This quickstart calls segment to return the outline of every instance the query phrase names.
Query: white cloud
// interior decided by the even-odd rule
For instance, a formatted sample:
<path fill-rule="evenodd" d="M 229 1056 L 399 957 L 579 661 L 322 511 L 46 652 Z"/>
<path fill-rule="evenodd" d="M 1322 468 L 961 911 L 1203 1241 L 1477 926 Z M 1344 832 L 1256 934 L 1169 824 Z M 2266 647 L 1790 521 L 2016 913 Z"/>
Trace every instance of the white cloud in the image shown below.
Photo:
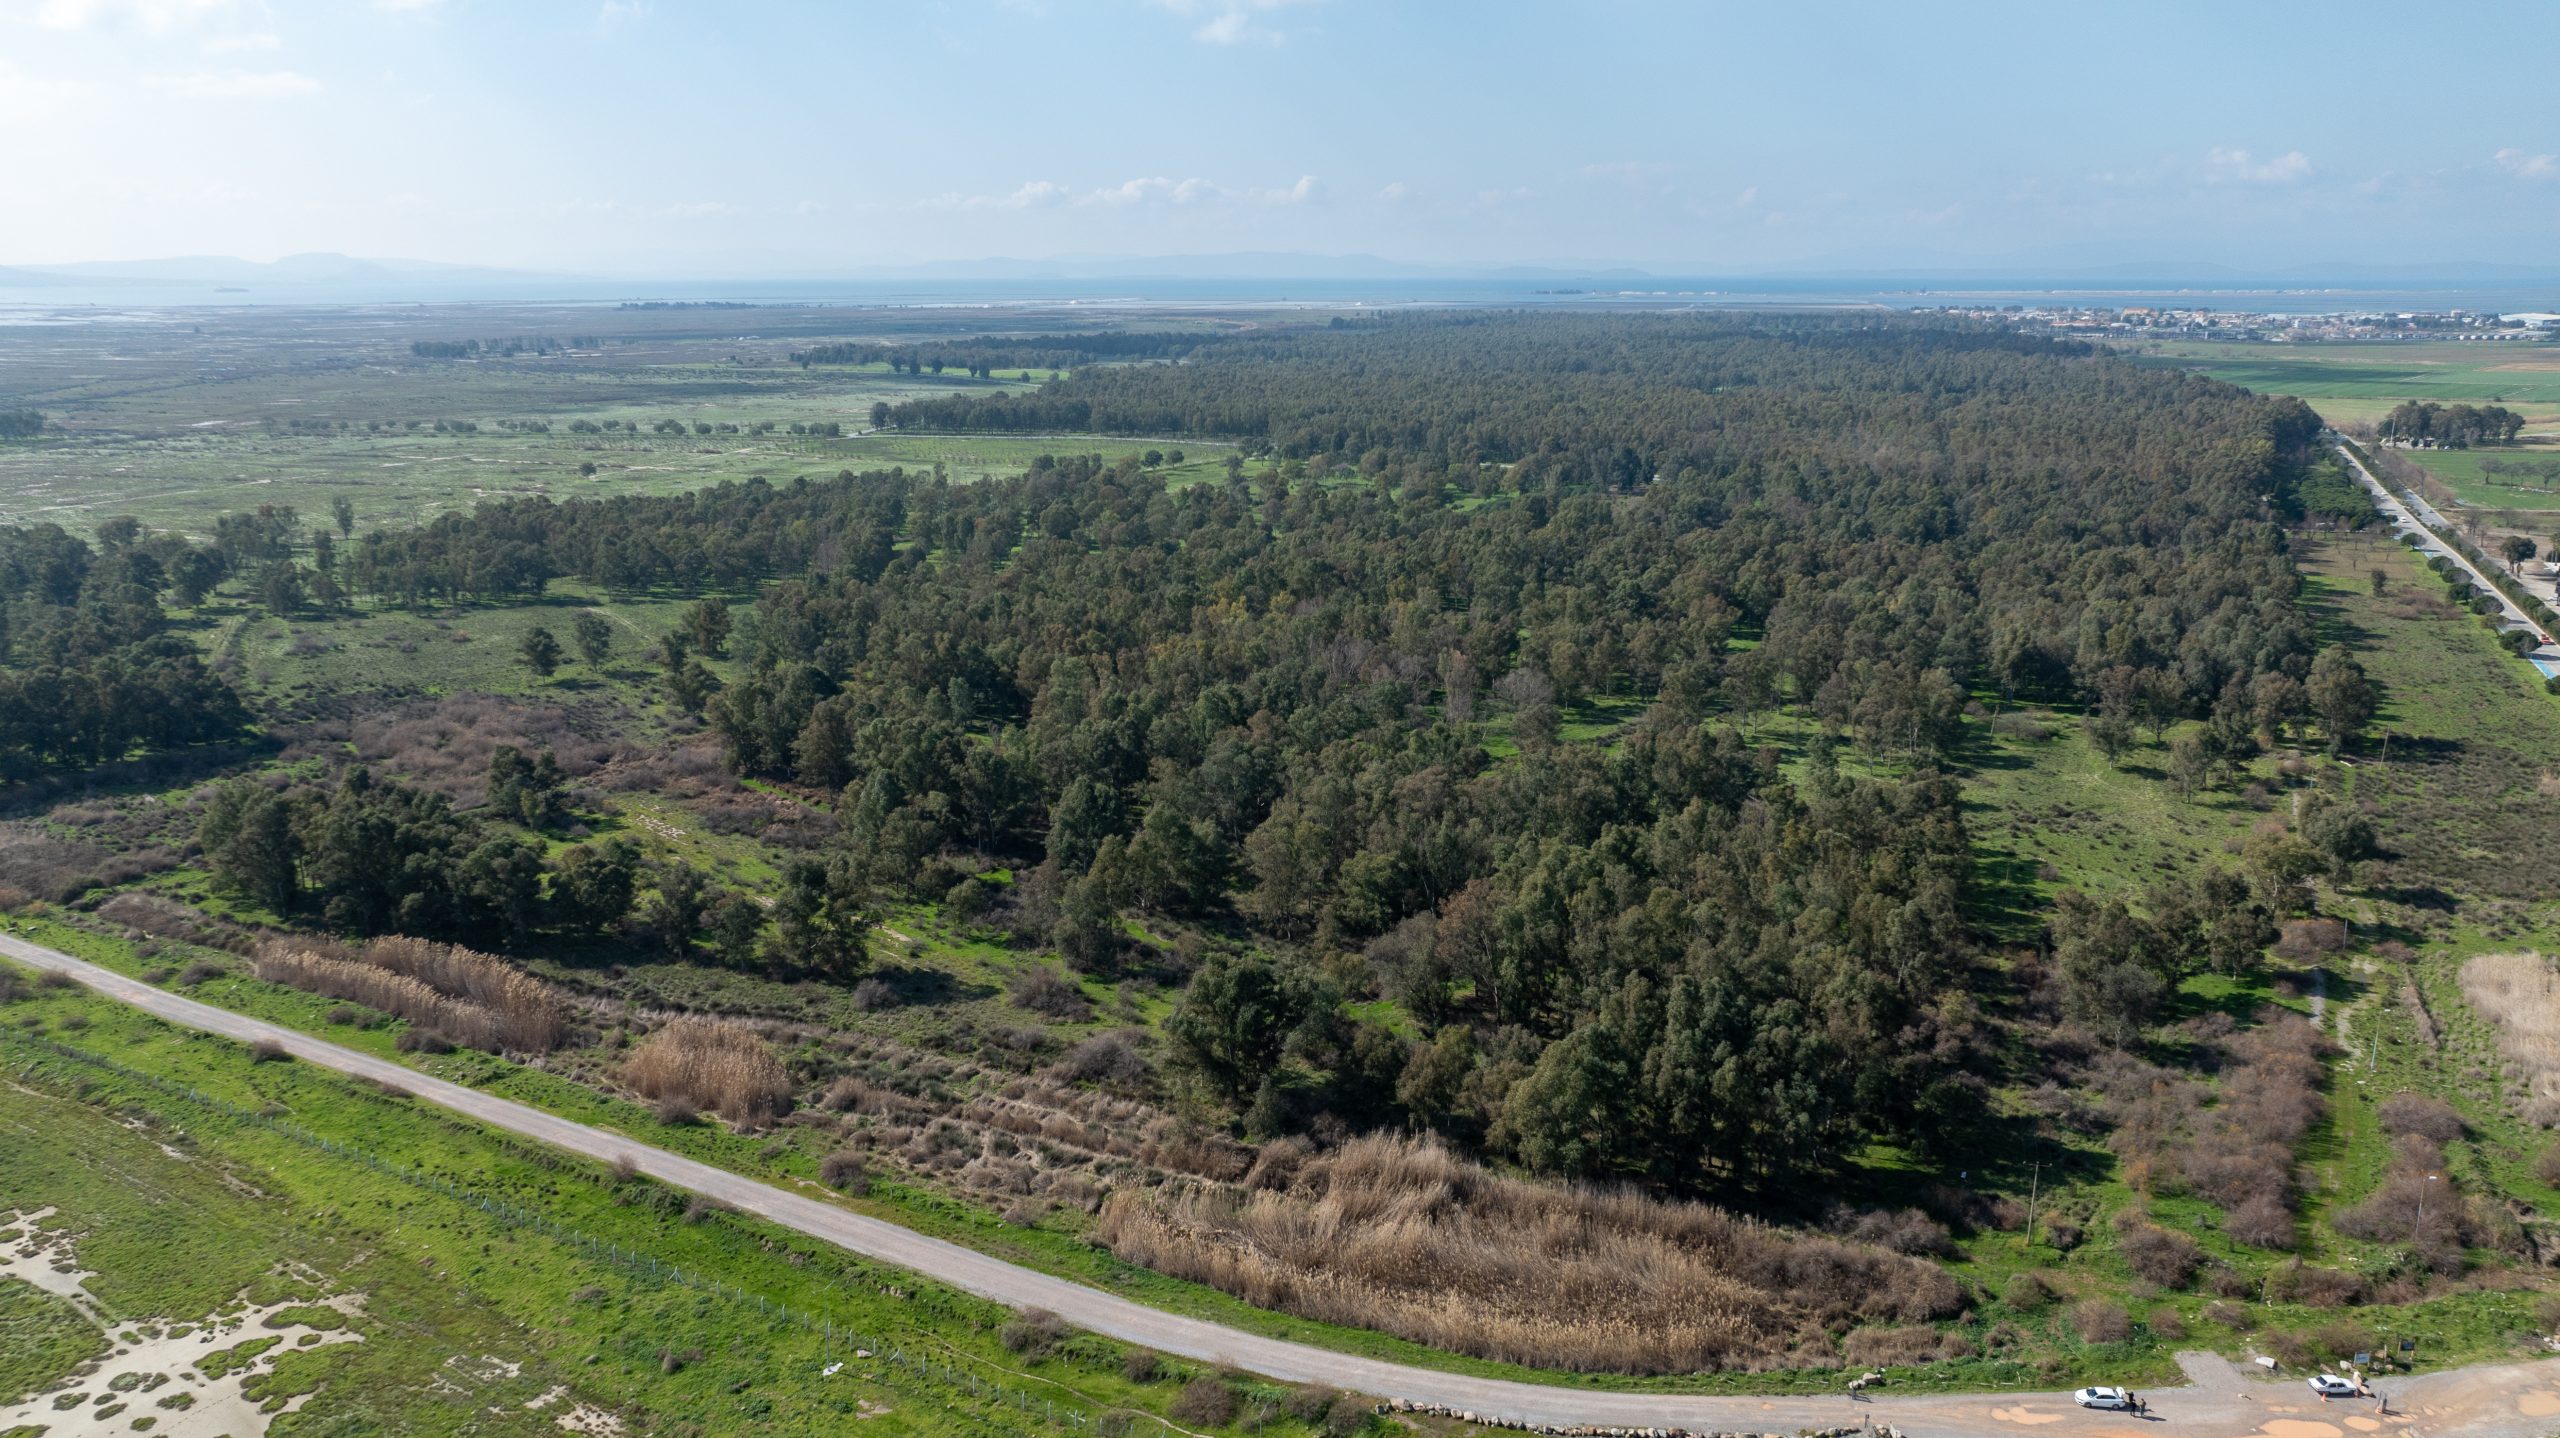
<path fill-rule="evenodd" d="M 1026 181 L 1001 202 L 1008 206 L 1018 208 L 1041 207 L 1063 202 L 1070 197 L 1066 187 L 1047 180 Z"/>
<path fill-rule="evenodd" d="M 1322 190 L 1321 182 L 1314 175 L 1302 175 L 1294 184 L 1284 189 L 1275 190 L 1258 188 L 1247 191 L 1248 198 L 1266 203 L 1294 205 L 1308 203 L 1320 197 Z"/>
<path fill-rule="evenodd" d="M 2306 178 L 2312 173 L 2312 162 L 2299 149 L 2262 161 L 2256 160 L 2248 150 L 2217 147 L 2207 153 L 2207 174 L 2211 180 L 2253 183 L 2294 183 Z"/>
<path fill-rule="evenodd" d="M 14 66 L 0 57 L 0 116 L 20 117 L 30 120 L 56 116 L 89 99 L 89 87 L 80 81 L 32 74 Z"/>
<path fill-rule="evenodd" d="M 735 207 L 726 202 L 718 201 L 698 201 L 674 204 L 666 207 L 660 212 L 672 218 L 689 219 L 713 217 L 736 213 Z"/>
<path fill-rule="evenodd" d="M 316 79 L 296 71 L 247 72 L 243 71 L 220 71 L 146 77 L 146 86 L 187 99 L 278 99 L 316 92 L 322 87 Z"/>
<path fill-rule="evenodd" d="M 1745 187 L 1738 195 L 1734 201 L 1736 208 L 1749 208 L 1757 203 L 1759 196 L 1759 187 L 1755 185 Z"/>
<path fill-rule="evenodd" d="M 2511 147 L 2499 149 L 2492 158 L 2499 167 L 2524 178 L 2543 179 L 2560 175 L 2560 158 L 2548 153 L 2530 153 L 2521 149 Z"/>
<path fill-rule="evenodd" d="M 609 33 L 624 24 L 645 19 L 650 12 L 646 0 L 602 0 L 595 21 L 595 28 L 600 33 Z"/>
<path fill-rule="evenodd" d="M 1267 24 L 1258 23 L 1255 18 L 1308 0 L 1157 0 L 1165 9 L 1185 18 L 1205 16 L 1205 20 L 1193 29 L 1193 38 L 1205 44 L 1224 46 L 1251 44 L 1276 46 L 1286 43 L 1286 33 Z"/>
<path fill-rule="evenodd" d="M 1411 197 L 1412 191 L 1406 183 L 1401 181 L 1393 181 L 1382 187 L 1378 192 L 1378 198 L 1391 203 L 1403 201 Z"/>
<path fill-rule="evenodd" d="M 35 9 L 35 23 L 48 29 L 75 30 L 108 23 L 129 25 L 157 35 L 230 11 L 234 0 L 43 0 Z"/>

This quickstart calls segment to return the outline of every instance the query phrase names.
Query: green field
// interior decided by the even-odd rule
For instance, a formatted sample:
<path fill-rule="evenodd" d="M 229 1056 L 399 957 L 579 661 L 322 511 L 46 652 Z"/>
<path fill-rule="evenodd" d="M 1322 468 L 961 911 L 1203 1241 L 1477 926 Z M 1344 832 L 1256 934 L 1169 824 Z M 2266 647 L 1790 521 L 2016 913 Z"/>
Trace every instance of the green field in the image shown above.
<path fill-rule="evenodd" d="M 2290 345 L 2168 341 L 2135 343 L 2126 349 L 2138 362 L 2191 369 L 2263 393 L 2301 397 L 2334 424 L 2370 423 L 2404 400 L 2502 404 L 2527 416 L 2529 434 L 2560 429 L 2560 347 L 2545 343 L 2353 342 Z"/>
<path fill-rule="evenodd" d="M 0 367 L 9 400 L 45 411 L 53 427 L 43 439 L 0 446 L 0 525 L 52 521 L 81 534 L 109 515 L 131 514 L 152 526 L 206 533 L 215 514 L 277 503 L 324 522 L 333 498 L 351 500 L 361 529 L 406 527 L 486 499 L 676 493 L 760 475 L 777 481 L 873 468 L 942 466 L 958 480 L 1023 469 L 1036 455 L 1066 449 L 1117 457 L 1163 447 L 1140 440 L 865 434 L 873 404 L 962 391 L 1019 390 L 1046 377 L 894 374 L 886 364 L 802 367 L 788 362 L 792 349 L 839 338 L 915 341 L 914 318 L 798 307 L 755 311 L 728 320 L 757 334 L 710 332 L 659 312 L 430 312 L 411 322 L 337 313 L 228 313 L 201 323 L 169 319 L 94 330 L 0 325 Z M 466 334 L 604 332 L 598 348 L 500 359 L 422 360 L 407 353 L 411 337 L 443 337 L 467 324 Z M 1224 445 L 1192 441 L 1179 479 L 1212 478 Z M 1037 320 L 1006 314 L 946 318 L 939 338 Z M 842 438 L 790 434 L 789 426 L 838 424 Z M 637 426 L 582 434 L 569 425 L 610 421 Z M 656 433 L 661 420 L 682 422 L 683 434 Z"/>
<path fill-rule="evenodd" d="M 873 1433 L 976 1434 L 1062 1428 L 1065 1412 L 1129 1432 L 1202 1370 L 1170 1361 L 1144 1382 L 1129 1379 L 1122 1346 L 1072 1334 L 1019 1354 L 998 1340 L 1005 1311 L 735 1215 L 690 1206 L 681 1194 L 479 1130 L 371 1086 L 291 1064 L 261 1064 L 237 1045 L 170 1029 L 72 989 L 19 1001 L 0 1058 L 16 1082 L 0 1089 L 0 1167 L 10 1175 L 9 1204 L 56 1209 L 46 1228 L 70 1236 L 93 1298 L 118 1327 L 196 1323 L 233 1305 L 344 1301 L 359 1341 L 292 1353 L 249 1393 L 274 1411 L 299 1394 L 312 1396 L 270 1432 L 557 1433 L 559 1415 L 584 1405 L 646 1429 L 706 1433 L 804 1431 L 860 1418 Z M 0 1358 L 0 1387 L 78 1393 L 86 1323 L 0 1283 L 0 1330 L 37 1338 Z M 1286 1391 L 1242 1382 L 1243 1412 L 1304 1432 L 1272 1412 Z"/>
<path fill-rule="evenodd" d="M 2464 451 L 2400 449 L 2391 452 L 2419 464 L 2452 490 L 2461 505 L 2484 510 L 2537 511 L 2560 509 L 2560 445 L 2546 443 Z M 2483 468 L 2489 463 L 2524 467 L 2524 472 L 2491 473 Z"/>

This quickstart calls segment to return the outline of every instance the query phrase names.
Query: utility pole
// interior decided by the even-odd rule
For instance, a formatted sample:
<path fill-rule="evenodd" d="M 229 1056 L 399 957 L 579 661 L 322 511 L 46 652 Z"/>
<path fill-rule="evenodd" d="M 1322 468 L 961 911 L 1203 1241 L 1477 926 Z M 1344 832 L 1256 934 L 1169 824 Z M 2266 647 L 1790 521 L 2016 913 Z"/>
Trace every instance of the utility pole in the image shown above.
<path fill-rule="evenodd" d="M 2036 1161 L 2031 1170 L 2031 1187 L 2030 1208 L 2026 1230 L 2026 1242 L 2029 1247 L 2033 1246 L 2037 1204 L 2040 1190 L 2040 1161 Z"/>

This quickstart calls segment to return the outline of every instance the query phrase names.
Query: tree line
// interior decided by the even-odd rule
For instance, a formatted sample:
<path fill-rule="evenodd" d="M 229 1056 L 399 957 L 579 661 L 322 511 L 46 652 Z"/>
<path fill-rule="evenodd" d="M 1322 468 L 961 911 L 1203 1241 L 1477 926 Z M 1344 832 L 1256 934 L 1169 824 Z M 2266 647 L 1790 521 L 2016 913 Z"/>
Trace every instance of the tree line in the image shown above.
<path fill-rule="evenodd" d="M 2381 438 L 2402 443 L 2426 443 L 2449 449 L 2466 449 L 2476 445 L 2512 443 L 2526 423 L 2522 415 L 2498 405 L 2476 406 L 2466 403 L 2445 405 L 2424 401 L 2404 401 L 2388 412 L 2375 428 Z"/>

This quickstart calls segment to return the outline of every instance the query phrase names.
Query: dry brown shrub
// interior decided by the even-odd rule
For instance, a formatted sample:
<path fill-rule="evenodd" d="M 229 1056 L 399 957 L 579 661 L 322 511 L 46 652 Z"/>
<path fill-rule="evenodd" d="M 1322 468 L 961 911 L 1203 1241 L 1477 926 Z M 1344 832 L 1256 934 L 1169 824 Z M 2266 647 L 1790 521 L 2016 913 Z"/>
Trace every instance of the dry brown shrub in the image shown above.
<path fill-rule="evenodd" d="M 2460 1114 L 2442 1100 L 2423 1094 L 2403 1092 L 2384 1100 L 2377 1108 L 2377 1118 L 2384 1130 L 2394 1135 L 2418 1135 L 2438 1144 L 2450 1143 L 2462 1137 L 2466 1126 Z"/>
<path fill-rule="evenodd" d="M 254 961 L 257 978 L 363 1004 L 460 1043 L 494 1052 L 549 1053 L 567 1037 L 567 1009 L 554 990 L 490 956 L 463 949 L 400 938 L 376 940 L 359 960 L 326 955 L 307 943 L 270 942 L 259 947 Z"/>
<path fill-rule="evenodd" d="M 1235 1391 L 1223 1380 L 1215 1376 L 1205 1375 L 1194 1379 L 1175 1397 L 1169 1408 L 1170 1415 L 1179 1422 L 1207 1427 L 1221 1427 L 1233 1420 L 1238 1406 Z"/>
<path fill-rule="evenodd" d="M 2207 1320 L 2239 1332 L 2246 1332 L 2255 1326 L 2255 1318 L 2245 1304 L 2225 1299 L 2208 1303 L 2202 1313 Z"/>
<path fill-rule="evenodd" d="M 744 1127 L 763 1126 L 788 1111 L 792 1095 L 789 1075 L 761 1037 L 744 1025 L 688 1016 L 673 1020 L 637 1045 L 623 1067 L 623 1083 L 654 1102 L 679 1097 Z"/>
<path fill-rule="evenodd" d="M 2119 1236 L 2119 1249 L 2128 1264 L 2139 1277 L 2164 1288 L 2179 1289 L 2189 1285 L 2203 1259 L 2202 1250 L 2185 1234 L 2143 1223 Z"/>
<path fill-rule="evenodd" d="M 2368 1284 L 2362 1276 L 2346 1271 L 2304 1265 L 2297 1260 L 2273 1270 L 2267 1277 L 2265 1291 L 2270 1301 L 2297 1302 L 2313 1307 L 2336 1308 L 2363 1301 L 2368 1291 Z"/>
<path fill-rule="evenodd" d="M 2528 1091 L 2520 1117 L 2547 1126 L 2560 1122 L 2560 978 L 2549 961 L 2534 952 L 2482 954 L 2465 963 L 2460 974 L 2465 1000 L 2496 1029 L 2499 1050 Z"/>
<path fill-rule="evenodd" d="M 1848 1335 L 1843 1344 L 1843 1355 L 1850 1366 L 1873 1367 L 1922 1364 L 1935 1360 L 1939 1349 L 1939 1336 L 1936 1330 L 1923 1326 L 1861 1328 Z"/>
<path fill-rule="evenodd" d="M 2132 1329 L 2131 1320 L 2125 1309 L 2114 1303 L 2093 1299 L 2074 1304 L 2070 1314 L 2072 1326 L 2084 1342 L 2094 1344 L 2120 1342 L 2130 1337 Z"/>
<path fill-rule="evenodd" d="M 1258 1306 L 1385 1331 L 1470 1355 L 1584 1371 L 1675 1373 L 1776 1362 L 1808 1325 L 1927 1324 L 1963 1311 L 1962 1286 L 1936 1265 L 1828 1237 L 1790 1237 L 1716 1208 L 1599 1189 L 1550 1186 L 1497 1176 L 1431 1142 L 1373 1135 L 1299 1162 L 1286 1189 L 1196 1188 L 1178 1192 L 1119 1190 L 1106 1204 L 1092 1234 L 1123 1259 L 1231 1292 Z"/>
<path fill-rule="evenodd" d="M 2347 934 L 2344 922 L 2331 918 L 2304 918 L 2284 921 L 2280 926 L 2280 936 L 2274 950 L 2281 956 L 2298 961 L 2308 960 L 2340 951 L 2346 946 Z"/>
<path fill-rule="evenodd" d="M 2297 1244 L 2298 1235 L 2295 1217 L 2279 1196 L 2271 1193 L 2259 1193 L 2243 1200 L 2229 1212 L 2225 1230 L 2237 1242 L 2261 1249 L 2289 1250 Z"/>

